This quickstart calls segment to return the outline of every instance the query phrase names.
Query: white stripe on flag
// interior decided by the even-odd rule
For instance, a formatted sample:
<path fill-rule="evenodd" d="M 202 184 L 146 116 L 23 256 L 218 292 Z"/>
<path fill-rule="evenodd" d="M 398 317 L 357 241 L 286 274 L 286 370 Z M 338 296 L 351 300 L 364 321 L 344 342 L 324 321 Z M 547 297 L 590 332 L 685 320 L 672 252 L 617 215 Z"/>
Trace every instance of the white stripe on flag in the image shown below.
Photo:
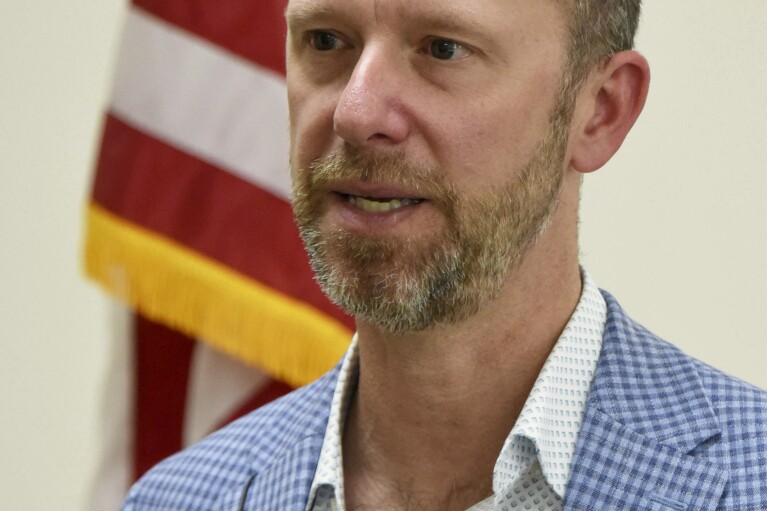
<path fill-rule="evenodd" d="M 258 369 L 250 367 L 231 357 L 215 351 L 205 342 L 196 342 L 191 363 L 184 421 L 183 442 L 185 447 L 194 444 L 215 430 L 250 398 L 268 385 L 271 381 L 269 376 Z"/>
<path fill-rule="evenodd" d="M 285 199 L 290 196 L 290 184 L 288 164 L 289 138 L 288 114 L 285 81 L 279 75 L 249 62 L 154 17 L 132 6 L 127 19 L 117 66 L 111 109 L 113 114 L 140 130 L 244 179 Z"/>

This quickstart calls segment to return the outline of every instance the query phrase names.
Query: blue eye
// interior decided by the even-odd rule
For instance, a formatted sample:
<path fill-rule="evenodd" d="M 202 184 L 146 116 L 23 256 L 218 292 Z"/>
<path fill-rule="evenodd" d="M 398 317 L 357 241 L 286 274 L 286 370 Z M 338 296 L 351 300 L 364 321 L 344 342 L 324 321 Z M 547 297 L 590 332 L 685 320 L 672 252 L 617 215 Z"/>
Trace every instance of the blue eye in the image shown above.
<path fill-rule="evenodd" d="M 330 32 L 322 31 L 315 31 L 310 34 L 310 43 L 312 47 L 318 51 L 331 51 L 339 48 L 342 44 L 339 38 Z"/>
<path fill-rule="evenodd" d="M 434 39 L 429 44 L 429 54 L 433 57 L 439 60 L 451 60 L 465 55 L 467 51 L 460 43 L 446 39 Z"/>

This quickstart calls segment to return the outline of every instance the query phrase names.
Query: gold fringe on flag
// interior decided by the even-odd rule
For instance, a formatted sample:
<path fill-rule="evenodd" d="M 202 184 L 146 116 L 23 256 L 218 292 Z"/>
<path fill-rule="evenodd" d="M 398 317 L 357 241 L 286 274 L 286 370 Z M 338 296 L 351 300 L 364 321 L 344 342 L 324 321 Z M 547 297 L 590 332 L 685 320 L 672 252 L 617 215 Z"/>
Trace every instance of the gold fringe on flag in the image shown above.
<path fill-rule="evenodd" d="M 343 325 L 314 308 L 242 275 L 171 240 L 126 221 L 91 202 L 87 211 L 87 236 L 85 244 L 85 272 L 112 294 L 152 320 L 166 324 L 246 363 L 260 367 L 275 377 L 293 386 L 301 386 L 319 377 L 339 360 L 348 346 L 352 333 Z"/>

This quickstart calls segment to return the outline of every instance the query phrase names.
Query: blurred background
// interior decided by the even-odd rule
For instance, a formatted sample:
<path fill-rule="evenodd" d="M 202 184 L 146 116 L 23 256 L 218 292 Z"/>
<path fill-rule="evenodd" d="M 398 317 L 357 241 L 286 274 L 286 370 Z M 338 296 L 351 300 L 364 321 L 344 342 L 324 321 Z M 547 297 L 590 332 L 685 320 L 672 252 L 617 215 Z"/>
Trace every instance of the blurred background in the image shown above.
<path fill-rule="evenodd" d="M 128 4 L 117 0 L 0 2 L 0 232 L 0 411 L 0 500 L 7 509 L 89 509 L 104 444 L 118 426 L 104 426 L 102 411 L 114 397 L 106 392 L 118 344 L 111 300 L 83 276 L 81 259 L 85 215 L 104 117 L 111 98 L 113 70 Z M 583 261 L 599 286 L 611 291 L 637 320 L 698 358 L 761 387 L 767 387 L 767 348 L 764 337 L 767 244 L 765 195 L 767 190 L 767 33 L 763 30 L 767 4 L 762 0 L 741 0 L 736 4 L 710 0 L 647 0 L 638 45 L 652 63 L 653 81 L 646 110 L 618 156 L 606 167 L 586 177 L 583 195 L 581 238 Z"/>

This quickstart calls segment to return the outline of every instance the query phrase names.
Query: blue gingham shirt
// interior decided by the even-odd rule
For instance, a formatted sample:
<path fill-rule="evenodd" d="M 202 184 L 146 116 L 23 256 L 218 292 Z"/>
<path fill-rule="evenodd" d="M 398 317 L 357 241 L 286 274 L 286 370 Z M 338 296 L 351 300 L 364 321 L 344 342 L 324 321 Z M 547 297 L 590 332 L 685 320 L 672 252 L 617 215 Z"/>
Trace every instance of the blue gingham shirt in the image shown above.
<path fill-rule="evenodd" d="M 509 434 L 497 459 L 493 474 L 493 495 L 471 507 L 469 511 L 507 511 L 515 510 L 560 511 L 570 476 L 570 469 L 602 343 L 606 317 L 606 302 L 587 272 L 582 271 L 582 294 L 574 312 L 547 359 L 514 426 Z M 345 511 L 342 451 L 342 430 L 360 367 L 356 335 L 343 362 L 333 396 L 329 419 L 316 472 L 311 487 L 306 511 Z"/>

